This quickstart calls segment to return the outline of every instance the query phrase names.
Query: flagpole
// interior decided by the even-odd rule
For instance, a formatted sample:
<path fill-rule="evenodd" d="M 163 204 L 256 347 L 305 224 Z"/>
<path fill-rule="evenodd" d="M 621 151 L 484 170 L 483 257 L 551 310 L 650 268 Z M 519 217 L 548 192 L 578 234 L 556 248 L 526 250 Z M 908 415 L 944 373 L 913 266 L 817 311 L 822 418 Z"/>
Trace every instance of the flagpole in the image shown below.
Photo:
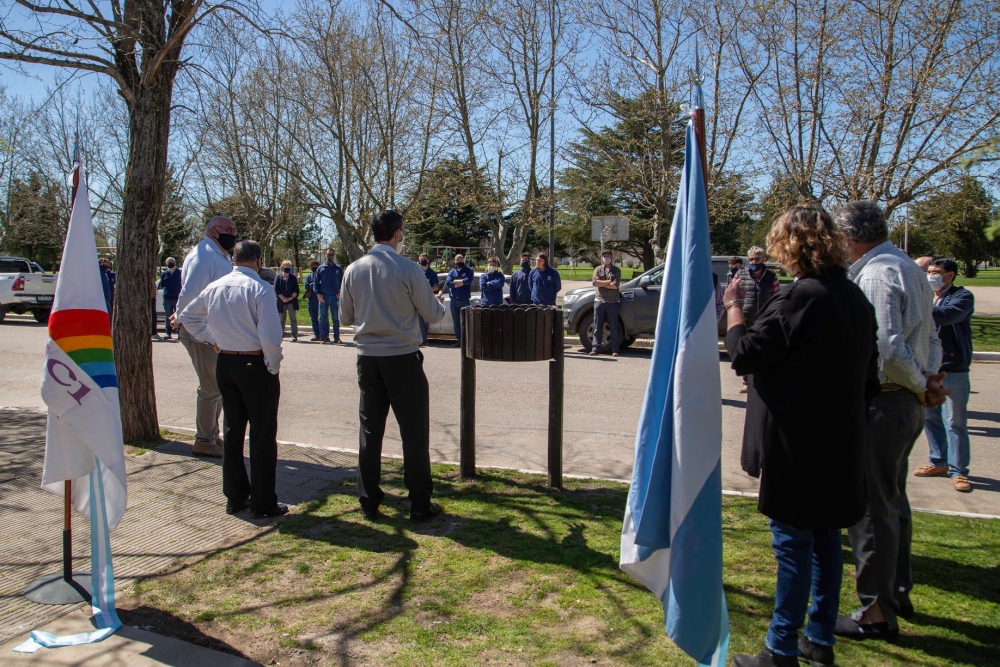
<path fill-rule="evenodd" d="M 24 591 L 25 598 L 43 604 L 71 604 L 91 601 L 91 595 L 87 584 L 76 581 L 73 577 L 72 554 L 72 480 L 64 480 L 64 520 L 62 552 L 63 570 L 61 575 L 49 575 L 32 582 Z M 79 142 L 78 137 L 73 152 L 74 167 L 73 171 L 71 209 L 75 203 L 80 180 L 80 168 Z M 83 580 L 90 579 L 88 574 Z"/>
<path fill-rule="evenodd" d="M 697 141 L 707 202 L 708 198 L 707 144 L 706 138 L 705 117 L 702 96 L 702 88 L 703 81 L 700 70 L 700 60 L 698 46 L 696 37 L 695 54 L 695 83 L 696 89 L 693 114 L 694 130 Z"/>

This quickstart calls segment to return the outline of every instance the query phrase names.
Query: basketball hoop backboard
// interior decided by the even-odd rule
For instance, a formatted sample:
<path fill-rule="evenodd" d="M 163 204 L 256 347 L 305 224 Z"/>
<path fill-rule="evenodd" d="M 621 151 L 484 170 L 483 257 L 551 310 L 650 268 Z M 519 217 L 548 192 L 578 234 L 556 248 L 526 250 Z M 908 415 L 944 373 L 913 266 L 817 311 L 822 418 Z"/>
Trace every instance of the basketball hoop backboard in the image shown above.
<path fill-rule="evenodd" d="M 612 241 L 624 241 L 629 239 L 629 220 L 623 216 L 594 216 L 592 224 L 592 240 L 602 242 L 602 248 L 605 243 Z"/>

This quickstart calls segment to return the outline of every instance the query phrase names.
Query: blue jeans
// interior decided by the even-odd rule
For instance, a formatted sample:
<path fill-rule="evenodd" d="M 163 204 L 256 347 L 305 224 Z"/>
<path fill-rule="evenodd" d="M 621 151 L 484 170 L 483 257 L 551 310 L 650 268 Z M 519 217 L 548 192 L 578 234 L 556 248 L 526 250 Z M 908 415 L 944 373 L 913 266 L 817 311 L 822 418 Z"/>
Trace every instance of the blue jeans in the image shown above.
<path fill-rule="evenodd" d="M 319 303 L 319 338 L 322 340 L 328 340 L 330 331 L 330 318 L 332 315 L 334 337 L 335 341 L 340 339 L 340 333 L 339 310 L 338 311 L 339 299 L 335 296 L 322 295 L 324 300 Z"/>
<path fill-rule="evenodd" d="M 777 655 L 798 656 L 798 631 L 803 625 L 808 606 L 808 621 L 804 635 L 817 645 L 832 646 L 834 642 L 834 629 L 838 613 L 843 566 L 839 530 L 802 529 L 771 519 L 770 524 L 772 535 L 772 545 L 778 566 L 775 607 L 765 643 Z M 811 591 L 813 604 L 808 605 Z"/>
<path fill-rule="evenodd" d="M 165 331 L 168 336 L 172 335 L 174 331 L 170 323 L 170 317 L 177 311 L 177 299 L 169 299 L 163 298 L 163 302 L 165 314 Z"/>
<path fill-rule="evenodd" d="M 319 305 L 318 298 L 314 295 L 307 300 L 308 313 L 310 318 L 314 337 L 320 338 L 319 313 Z"/>
<path fill-rule="evenodd" d="M 933 466 L 947 466 L 951 477 L 958 475 L 968 476 L 970 459 L 970 442 L 967 425 L 967 406 L 970 393 L 969 372 L 949 374 L 944 381 L 944 387 L 953 392 L 940 407 L 925 409 L 925 431 L 929 446 L 929 460 Z"/>
<path fill-rule="evenodd" d="M 450 303 L 451 314 L 453 322 L 454 332 L 456 337 L 456 341 L 460 343 L 462 342 L 461 333 L 461 319 L 460 312 L 462 308 L 469 306 L 471 300 L 467 299 L 456 299 L 452 296 Z"/>

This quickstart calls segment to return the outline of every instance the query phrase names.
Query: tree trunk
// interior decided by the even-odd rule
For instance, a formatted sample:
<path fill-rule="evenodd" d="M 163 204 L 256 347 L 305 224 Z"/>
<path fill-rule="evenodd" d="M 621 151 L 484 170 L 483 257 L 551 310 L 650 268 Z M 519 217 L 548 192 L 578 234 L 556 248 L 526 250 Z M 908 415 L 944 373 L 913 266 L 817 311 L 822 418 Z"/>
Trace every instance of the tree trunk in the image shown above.
<path fill-rule="evenodd" d="M 130 111 L 130 142 L 125 184 L 122 222 L 118 232 L 117 273 L 113 326 L 114 353 L 118 374 L 123 435 L 126 442 L 152 440 L 159 437 L 151 348 L 150 295 L 156 249 L 158 244 L 157 225 L 164 197 L 167 168 L 167 153 L 172 93 L 172 73 L 165 66 L 150 82 L 137 87 Z"/>

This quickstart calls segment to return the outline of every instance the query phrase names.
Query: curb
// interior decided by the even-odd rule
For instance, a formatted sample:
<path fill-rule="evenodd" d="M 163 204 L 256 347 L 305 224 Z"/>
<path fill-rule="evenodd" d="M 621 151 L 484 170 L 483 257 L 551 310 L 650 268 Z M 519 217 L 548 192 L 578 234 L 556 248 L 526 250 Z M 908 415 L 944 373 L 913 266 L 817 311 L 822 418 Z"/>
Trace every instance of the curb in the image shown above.
<path fill-rule="evenodd" d="M 1000 352 L 975 352 L 974 350 L 972 357 L 974 361 L 1000 362 Z"/>

